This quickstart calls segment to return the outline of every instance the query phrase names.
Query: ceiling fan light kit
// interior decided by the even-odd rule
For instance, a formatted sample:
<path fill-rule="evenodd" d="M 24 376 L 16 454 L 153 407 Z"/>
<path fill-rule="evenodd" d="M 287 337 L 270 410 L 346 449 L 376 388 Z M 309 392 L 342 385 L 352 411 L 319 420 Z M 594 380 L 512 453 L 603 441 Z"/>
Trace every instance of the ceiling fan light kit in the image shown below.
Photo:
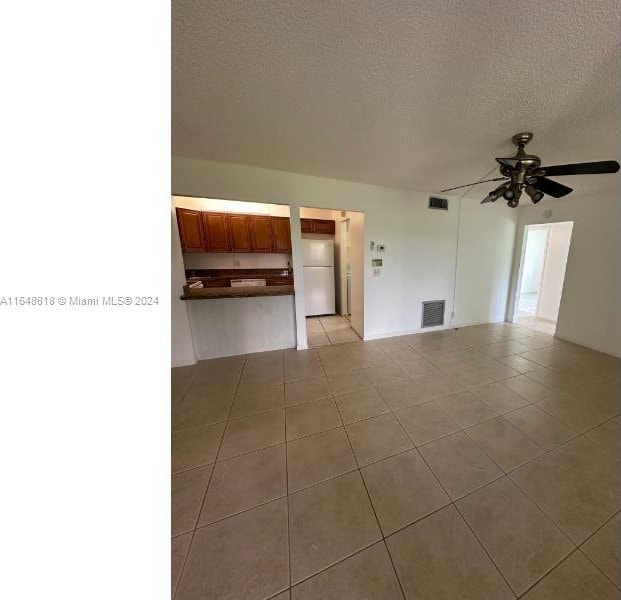
<path fill-rule="evenodd" d="M 544 196 L 544 193 L 535 189 L 532 185 L 527 185 L 525 188 L 525 192 L 529 195 L 533 204 L 537 204 Z"/>
<path fill-rule="evenodd" d="M 619 171 L 619 163 L 615 161 L 605 161 L 559 165 L 542 167 L 540 158 L 535 155 L 527 154 L 523 148 L 533 139 L 533 134 L 529 132 L 522 132 L 513 136 L 512 141 L 518 148 L 515 156 L 506 158 L 496 158 L 500 171 L 501 177 L 446 189 L 441 192 L 446 192 L 487 182 L 504 180 L 504 182 L 486 196 L 480 203 L 494 202 L 502 196 L 506 200 L 509 207 L 514 208 L 518 206 L 523 190 L 529 196 L 533 204 L 538 204 L 546 194 L 557 199 L 572 193 L 573 189 L 547 178 L 548 175 L 557 176 L 614 173 Z"/>

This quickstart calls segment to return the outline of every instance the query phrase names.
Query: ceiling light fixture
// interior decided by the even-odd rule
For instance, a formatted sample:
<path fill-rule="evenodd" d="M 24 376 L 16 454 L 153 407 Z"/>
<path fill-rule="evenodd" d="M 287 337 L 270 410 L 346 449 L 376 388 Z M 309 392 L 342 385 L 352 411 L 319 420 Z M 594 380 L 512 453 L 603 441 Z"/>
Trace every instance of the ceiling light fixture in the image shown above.
<path fill-rule="evenodd" d="M 517 207 L 522 193 L 521 186 L 518 182 L 515 182 L 510 184 L 504 192 L 503 196 L 507 201 L 507 205 L 512 208 Z"/>
<path fill-rule="evenodd" d="M 525 153 L 524 147 L 532 140 L 533 136 L 532 132 L 522 132 L 513 136 L 512 141 L 518 148 L 514 157 L 496 157 L 501 177 L 481 180 L 468 184 L 449 188 L 441 191 L 446 192 L 493 181 L 510 180 L 489 194 L 480 202 L 484 203 L 493 202 L 498 199 L 498 191 L 502 189 L 502 194 L 510 207 L 518 207 L 520 195 L 524 186 L 534 205 L 546 195 L 555 198 L 561 198 L 572 192 L 570 188 L 547 177 L 552 176 L 560 176 L 617 173 L 621 167 L 618 162 L 613 160 L 548 166 L 542 166 L 539 156 Z"/>
<path fill-rule="evenodd" d="M 532 185 L 529 185 L 525 187 L 525 192 L 529 195 L 533 204 L 537 204 L 544 196 L 544 193 L 535 189 Z"/>
<path fill-rule="evenodd" d="M 488 198 L 485 200 L 488 202 L 494 202 L 503 196 L 504 191 L 505 191 L 509 185 L 505 183 L 500 186 L 488 194 Z"/>

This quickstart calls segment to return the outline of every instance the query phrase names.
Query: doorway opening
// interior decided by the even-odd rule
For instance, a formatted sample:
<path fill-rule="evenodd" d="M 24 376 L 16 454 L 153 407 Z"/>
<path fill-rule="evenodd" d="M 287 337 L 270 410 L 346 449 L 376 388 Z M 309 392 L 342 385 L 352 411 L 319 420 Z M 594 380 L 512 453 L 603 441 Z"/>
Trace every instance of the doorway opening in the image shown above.
<path fill-rule="evenodd" d="M 300 207 L 300 212 L 303 254 L 303 266 L 307 337 L 309 348 L 352 342 L 362 339 L 364 334 L 363 260 L 364 216 L 363 212 Z"/>
<path fill-rule="evenodd" d="M 530 329 L 554 335 L 560 306 L 566 266 L 573 226 L 573 221 L 556 223 L 529 225 L 525 228 L 524 241 L 520 269 L 520 273 L 514 321 Z"/>

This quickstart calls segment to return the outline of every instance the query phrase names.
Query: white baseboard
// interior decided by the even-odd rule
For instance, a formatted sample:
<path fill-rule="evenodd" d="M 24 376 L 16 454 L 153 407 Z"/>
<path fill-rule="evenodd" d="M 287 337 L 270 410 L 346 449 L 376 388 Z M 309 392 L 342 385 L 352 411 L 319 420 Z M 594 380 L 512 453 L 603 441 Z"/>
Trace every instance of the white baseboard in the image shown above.
<path fill-rule="evenodd" d="M 365 335 L 364 340 L 367 341 L 401 336 L 418 334 L 437 331 L 456 329 L 471 326 L 489 324 L 493 323 L 504 322 L 504 318 L 497 318 L 499 319 L 480 322 L 473 322 L 454 324 L 436 327 L 422 328 L 404 331 L 380 333 Z"/>
<path fill-rule="evenodd" d="M 389 338 L 428 332 L 439 331 L 447 329 L 452 329 L 452 327 L 441 326 L 439 327 L 432 327 L 428 328 L 402 331 L 396 332 L 392 332 L 372 334 L 368 334 L 364 336 L 364 340 L 367 341 Z"/>
<path fill-rule="evenodd" d="M 615 352 L 601 347 L 595 347 L 583 341 L 562 335 L 555 333 L 554 337 L 560 340 L 575 344 L 589 349 L 598 352 L 619 358 L 621 358 L 621 354 Z"/>
<path fill-rule="evenodd" d="M 195 360 L 188 359 L 186 360 L 173 360 L 171 364 L 172 369 L 173 368 L 185 366 L 188 366 L 196 364 L 198 362 Z"/>
<path fill-rule="evenodd" d="M 454 324 L 449 328 L 455 329 L 467 327 L 471 326 L 475 326 L 488 324 L 492 324 L 496 323 L 505 322 L 505 317 L 501 317 L 485 321 L 477 321 Z"/>

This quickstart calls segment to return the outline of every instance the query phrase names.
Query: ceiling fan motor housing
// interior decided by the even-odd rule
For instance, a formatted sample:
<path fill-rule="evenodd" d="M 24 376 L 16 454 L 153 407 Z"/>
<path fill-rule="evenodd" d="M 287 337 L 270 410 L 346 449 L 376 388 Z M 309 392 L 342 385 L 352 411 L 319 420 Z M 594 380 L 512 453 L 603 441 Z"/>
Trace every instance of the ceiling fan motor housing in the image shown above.
<path fill-rule="evenodd" d="M 523 133 L 518 133 L 512 136 L 513 143 L 517 146 L 523 146 L 527 144 L 531 141 L 534 135 L 532 132 L 521 132 Z"/>

